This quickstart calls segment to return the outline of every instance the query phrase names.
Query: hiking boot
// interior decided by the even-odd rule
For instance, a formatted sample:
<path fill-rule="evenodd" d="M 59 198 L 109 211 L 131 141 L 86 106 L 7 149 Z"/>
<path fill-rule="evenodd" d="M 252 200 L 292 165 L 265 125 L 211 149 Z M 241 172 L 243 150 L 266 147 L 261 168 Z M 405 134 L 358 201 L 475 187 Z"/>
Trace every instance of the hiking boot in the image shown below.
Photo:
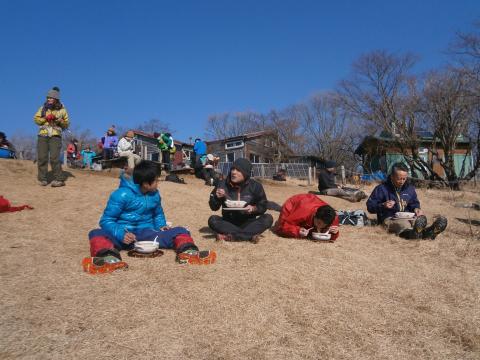
<path fill-rule="evenodd" d="M 48 184 L 49 183 L 45 180 L 40 181 L 39 182 L 38 181 L 39 185 L 43 186 L 47 186 Z"/>
<path fill-rule="evenodd" d="M 401 237 L 402 238 L 412 240 L 422 239 L 423 232 L 427 224 L 427 219 L 423 214 L 416 219 L 412 228 L 403 230 L 402 232 L 397 235 Z"/>
<path fill-rule="evenodd" d="M 113 256 L 107 256 L 103 257 L 96 257 L 84 258 L 82 261 L 82 266 L 84 271 L 93 274 L 98 274 L 109 273 L 120 269 L 124 269 L 124 270 L 128 268 L 128 264 L 124 262 Z"/>
<path fill-rule="evenodd" d="M 260 239 L 260 235 L 258 234 L 257 234 L 253 236 L 252 237 L 250 240 L 251 243 L 256 244 L 258 243 Z"/>
<path fill-rule="evenodd" d="M 204 265 L 213 264 L 216 260 L 216 252 L 212 250 L 208 250 L 200 251 L 192 249 L 189 249 L 181 253 L 177 254 L 176 261 L 181 264 L 198 265 Z"/>
<path fill-rule="evenodd" d="M 424 239 L 428 239 L 435 240 L 436 236 L 438 235 L 446 229 L 448 222 L 446 218 L 442 216 L 438 216 L 435 220 L 432 225 L 424 230 L 422 234 L 422 238 Z"/>
<path fill-rule="evenodd" d="M 65 186 L 65 182 L 63 181 L 54 180 L 51 184 L 52 187 L 60 187 Z"/>
<path fill-rule="evenodd" d="M 414 235 L 416 239 L 422 238 L 422 233 L 426 227 L 427 225 L 427 220 L 426 216 L 422 215 L 421 215 L 419 216 L 418 216 L 414 223 L 413 228 Z"/>
<path fill-rule="evenodd" d="M 355 192 L 353 196 L 355 201 L 358 202 L 359 202 L 365 198 L 367 197 L 365 193 L 362 191 L 359 191 Z"/>
<path fill-rule="evenodd" d="M 216 241 L 233 241 L 233 239 L 232 235 L 228 234 L 223 234 L 217 233 L 216 236 Z"/>

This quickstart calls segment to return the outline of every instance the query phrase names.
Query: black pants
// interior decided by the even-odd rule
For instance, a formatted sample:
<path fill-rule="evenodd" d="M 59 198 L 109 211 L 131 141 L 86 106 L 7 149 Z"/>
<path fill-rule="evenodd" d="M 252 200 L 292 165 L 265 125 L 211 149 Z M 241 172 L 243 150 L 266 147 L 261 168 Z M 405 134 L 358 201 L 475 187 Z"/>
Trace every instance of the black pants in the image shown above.
<path fill-rule="evenodd" d="M 235 240 L 246 241 L 250 240 L 255 235 L 263 233 L 266 230 L 270 228 L 273 222 L 273 217 L 269 214 L 264 214 L 254 219 L 247 219 L 244 223 L 236 225 L 223 219 L 221 216 L 214 215 L 209 218 L 208 224 L 211 229 L 217 233 L 223 234 L 227 234 L 231 235 Z"/>
<path fill-rule="evenodd" d="M 164 166 L 165 170 L 170 171 L 171 168 L 170 163 L 170 151 L 166 150 L 168 151 L 162 151 L 162 161 L 164 164 Z"/>
<path fill-rule="evenodd" d="M 205 180 L 205 184 L 210 185 L 214 185 L 214 182 L 216 182 L 217 176 L 214 169 L 212 168 L 203 168 L 202 171 L 203 179 Z M 212 181 L 213 178 L 213 183 Z"/>

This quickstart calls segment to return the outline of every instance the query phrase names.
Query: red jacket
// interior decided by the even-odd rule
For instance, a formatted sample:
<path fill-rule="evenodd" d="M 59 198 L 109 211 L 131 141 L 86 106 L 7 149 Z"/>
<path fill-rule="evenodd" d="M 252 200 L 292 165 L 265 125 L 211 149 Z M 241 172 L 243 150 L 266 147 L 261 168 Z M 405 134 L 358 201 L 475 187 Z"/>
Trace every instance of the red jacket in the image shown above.
<path fill-rule="evenodd" d="M 276 230 L 279 235 L 289 237 L 300 237 L 299 232 L 301 227 L 308 229 L 314 226 L 313 221 L 314 216 L 318 208 L 324 206 L 329 205 L 313 194 L 300 194 L 291 197 L 286 201 L 282 207 L 279 219 L 277 223 Z M 339 218 L 336 216 L 331 226 L 339 226 Z M 331 240 L 336 240 L 339 235 L 338 231 L 337 234 L 331 234 Z"/>

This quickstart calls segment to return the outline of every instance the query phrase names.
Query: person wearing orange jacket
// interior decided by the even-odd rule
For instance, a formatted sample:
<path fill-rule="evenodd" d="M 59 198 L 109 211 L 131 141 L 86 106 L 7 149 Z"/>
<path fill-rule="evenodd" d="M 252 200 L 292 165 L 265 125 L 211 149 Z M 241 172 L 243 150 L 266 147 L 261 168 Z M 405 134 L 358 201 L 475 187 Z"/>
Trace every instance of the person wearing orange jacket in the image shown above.
<path fill-rule="evenodd" d="M 339 219 L 334 209 L 325 202 L 313 194 L 299 194 L 288 198 L 282 207 L 279 218 L 274 227 L 274 231 L 279 235 L 284 237 L 303 238 L 309 237 L 311 231 L 325 233 L 327 232 L 331 234 L 330 241 L 335 241 L 339 235 Z"/>

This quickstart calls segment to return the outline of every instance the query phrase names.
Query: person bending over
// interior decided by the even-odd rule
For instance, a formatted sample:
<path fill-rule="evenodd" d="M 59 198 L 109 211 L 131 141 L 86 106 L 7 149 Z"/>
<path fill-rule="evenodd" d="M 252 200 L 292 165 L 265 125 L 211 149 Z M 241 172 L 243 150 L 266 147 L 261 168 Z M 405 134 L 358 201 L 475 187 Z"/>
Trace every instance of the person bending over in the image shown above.
<path fill-rule="evenodd" d="M 284 237 L 301 238 L 305 238 L 309 237 L 311 231 L 331 234 L 330 241 L 335 241 L 339 236 L 339 219 L 334 209 L 326 203 L 313 194 L 301 194 L 290 197 L 282 207 L 279 218 L 273 230 L 279 235 Z"/>

